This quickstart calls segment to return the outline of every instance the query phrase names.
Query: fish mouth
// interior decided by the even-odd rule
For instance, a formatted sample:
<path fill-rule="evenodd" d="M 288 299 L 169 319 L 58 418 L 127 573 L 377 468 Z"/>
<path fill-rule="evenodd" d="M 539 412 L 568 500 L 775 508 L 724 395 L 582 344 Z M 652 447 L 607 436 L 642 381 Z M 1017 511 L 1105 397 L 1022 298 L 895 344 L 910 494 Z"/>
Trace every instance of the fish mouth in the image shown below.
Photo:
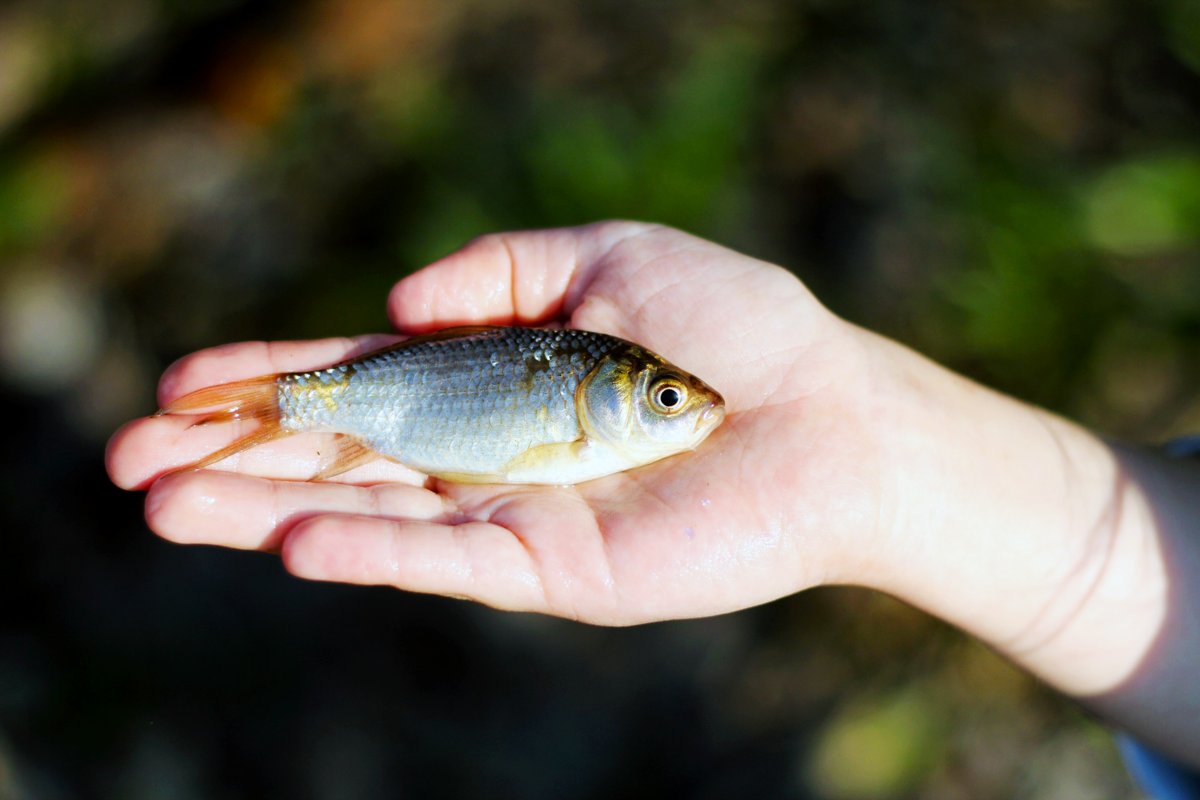
<path fill-rule="evenodd" d="M 724 419 L 726 415 L 724 404 L 717 401 L 713 401 L 708 408 L 703 411 L 698 417 L 695 428 L 696 432 L 709 431 L 718 426 Z"/>

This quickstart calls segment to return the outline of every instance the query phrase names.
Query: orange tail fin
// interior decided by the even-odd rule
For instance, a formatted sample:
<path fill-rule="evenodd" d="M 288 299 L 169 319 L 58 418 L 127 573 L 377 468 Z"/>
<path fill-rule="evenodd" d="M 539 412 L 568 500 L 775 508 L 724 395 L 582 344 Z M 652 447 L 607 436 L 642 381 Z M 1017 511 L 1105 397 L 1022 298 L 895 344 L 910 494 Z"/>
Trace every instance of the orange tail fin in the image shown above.
<path fill-rule="evenodd" d="M 175 400 L 158 411 L 155 416 L 192 414 L 204 416 L 193 425 L 202 425 L 243 420 L 258 420 L 262 424 L 255 432 L 226 446 L 191 464 L 181 467 L 180 471 L 207 467 L 230 456 L 264 443 L 293 434 L 281 426 L 278 393 L 278 374 L 210 387 L 193 392 Z"/>

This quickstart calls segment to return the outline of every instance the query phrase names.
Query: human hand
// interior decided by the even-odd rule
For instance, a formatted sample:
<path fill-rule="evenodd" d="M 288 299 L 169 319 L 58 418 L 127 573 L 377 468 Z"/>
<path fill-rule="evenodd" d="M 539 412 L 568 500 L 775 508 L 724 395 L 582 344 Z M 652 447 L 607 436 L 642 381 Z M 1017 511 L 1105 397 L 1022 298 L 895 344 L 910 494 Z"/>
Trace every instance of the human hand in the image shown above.
<path fill-rule="evenodd" d="M 1080 696 L 1110 693 L 1138 668 L 1162 626 L 1165 576 L 1143 491 L 1125 478 L 1110 448 L 1075 425 L 985 389 L 829 314 L 789 272 L 673 230 L 629 223 L 488 236 L 397 284 L 388 302 L 395 327 L 411 335 L 458 324 L 559 324 L 613 334 L 645 345 L 712 385 L 726 398 L 727 420 L 695 452 L 570 488 L 454 485 L 381 461 L 347 472 L 334 483 L 300 482 L 317 471 L 323 437 L 309 434 L 261 446 L 203 471 L 166 474 L 241 435 L 233 425 L 188 429 L 186 418 L 138 419 L 112 437 L 108 463 L 113 481 L 126 488 L 150 488 L 146 516 L 154 531 L 173 541 L 281 551 L 286 568 L 301 577 L 371 584 L 470 598 L 499 608 L 536 611 L 612 625 L 722 613 L 760 603 L 821 583 L 854 583 L 888 591 L 981 637 L 1059 687 Z M 169 369 L 160 386 L 160 404 L 203 386 L 271 373 L 321 367 L 383 343 L 372 339 L 225 346 L 187 357 Z"/>
<path fill-rule="evenodd" d="M 610 333 L 644 344 L 713 384 L 724 394 L 730 413 L 721 428 L 694 453 L 571 488 L 455 485 L 386 463 L 360 468 L 329 484 L 295 481 L 313 473 L 323 438 L 314 434 L 266 445 L 205 470 L 160 476 L 239 434 L 233 426 L 187 430 L 189 420 L 166 417 L 137 420 L 113 437 L 109 463 L 114 481 L 127 488 L 151 486 L 146 515 L 153 530 L 174 541 L 281 550 L 287 568 L 303 577 L 369 583 L 469 597 L 502 608 L 540 611 L 609 625 L 721 613 L 787 595 L 812 584 L 845 578 L 848 541 L 869 549 L 878 502 L 877 480 L 854 389 L 844 383 L 858 378 L 861 360 L 845 330 L 788 272 L 672 230 L 634 224 L 605 224 L 580 229 L 486 237 L 397 285 L 388 308 L 399 330 L 417 333 L 462 323 L 558 324 Z M 190 356 L 167 371 L 159 393 L 162 404 L 202 386 L 276 372 L 320 367 L 380 342 L 373 340 L 225 346 Z"/>

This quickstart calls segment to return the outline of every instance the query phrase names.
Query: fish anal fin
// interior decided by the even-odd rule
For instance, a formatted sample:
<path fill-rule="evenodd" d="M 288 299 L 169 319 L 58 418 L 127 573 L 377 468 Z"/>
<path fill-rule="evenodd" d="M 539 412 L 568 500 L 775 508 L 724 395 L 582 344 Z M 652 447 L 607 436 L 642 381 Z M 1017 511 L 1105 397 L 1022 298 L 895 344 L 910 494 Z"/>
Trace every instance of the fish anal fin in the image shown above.
<path fill-rule="evenodd" d="M 308 480 L 313 481 L 324 481 L 362 465 L 369 463 L 381 457 L 379 453 L 352 436 L 344 435 L 336 439 L 333 446 L 334 452 L 317 473 Z"/>

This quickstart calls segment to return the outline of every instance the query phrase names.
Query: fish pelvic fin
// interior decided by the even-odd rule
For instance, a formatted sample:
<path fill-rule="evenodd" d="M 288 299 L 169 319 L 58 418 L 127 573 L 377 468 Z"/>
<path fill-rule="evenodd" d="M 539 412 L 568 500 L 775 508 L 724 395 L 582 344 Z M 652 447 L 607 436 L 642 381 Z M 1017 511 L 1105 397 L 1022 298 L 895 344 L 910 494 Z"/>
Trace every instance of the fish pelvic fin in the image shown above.
<path fill-rule="evenodd" d="M 198 415 L 202 417 L 193 426 L 255 419 L 261 423 L 255 432 L 175 471 L 193 470 L 207 467 L 233 455 L 270 441 L 290 435 L 294 432 L 281 426 L 278 374 L 204 388 L 176 399 L 159 410 L 155 416 L 174 415 Z"/>

